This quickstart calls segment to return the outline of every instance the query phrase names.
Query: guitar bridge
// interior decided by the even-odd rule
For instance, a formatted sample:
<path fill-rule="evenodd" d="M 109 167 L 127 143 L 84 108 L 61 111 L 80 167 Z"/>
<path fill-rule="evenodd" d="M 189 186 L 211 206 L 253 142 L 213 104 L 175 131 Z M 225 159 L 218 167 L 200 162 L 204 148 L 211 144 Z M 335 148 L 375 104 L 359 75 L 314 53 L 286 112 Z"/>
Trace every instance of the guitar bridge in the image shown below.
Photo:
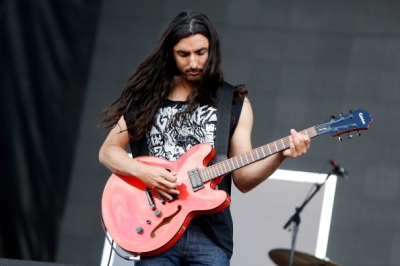
<path fill-rule="evenodd" d="M 171 202 L 175 200 L 179 199 L 179 195 L 177 194 L 167 193 L 173 198 L 167 201 L 170 202 Z"/>
<path fill-rule="evenodd" d="M 200 175 L 199 170 L 200 169 L 196 168 L 189 171 L 188 172 L 189 178 L 194 192 L 195 191 L 199 190 L 205 187 L 204 186 L 204 185 Z"/>

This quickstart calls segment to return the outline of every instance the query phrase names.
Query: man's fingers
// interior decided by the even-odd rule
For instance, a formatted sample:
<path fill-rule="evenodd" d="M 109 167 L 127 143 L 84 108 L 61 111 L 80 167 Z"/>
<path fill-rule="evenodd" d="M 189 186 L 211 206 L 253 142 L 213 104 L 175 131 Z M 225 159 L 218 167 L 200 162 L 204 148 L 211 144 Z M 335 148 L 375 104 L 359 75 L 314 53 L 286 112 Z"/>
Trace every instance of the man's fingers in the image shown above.
<path fill-rule="evenodd" d="M 291 136 L 289 137 L 290 141 L 291 158 L 292 157 L 296 157 L 305 154 L 310 146 L 310 139 L 305 135 L 296 131 L 297 130 L 291 129 Z"/>
<path fill-rule="evenodd" d="M 158 193 L 161 194 L 161 195 L 169 200 L 172 200 L 173 198 L 172 194 L 173 195 L 179 195 L 179 190 L 177 189 L 171 189 L 163 188 L 161 189 L 157 189 Z"/>
<path fill-rule="evenodd" d="M 172 173 L 168 171 L 167 170 L 164 174 L 164 176 L 163 176 L 165 180 L 171 183 L 176 183 L 177 181 L 177 173 Z"/>

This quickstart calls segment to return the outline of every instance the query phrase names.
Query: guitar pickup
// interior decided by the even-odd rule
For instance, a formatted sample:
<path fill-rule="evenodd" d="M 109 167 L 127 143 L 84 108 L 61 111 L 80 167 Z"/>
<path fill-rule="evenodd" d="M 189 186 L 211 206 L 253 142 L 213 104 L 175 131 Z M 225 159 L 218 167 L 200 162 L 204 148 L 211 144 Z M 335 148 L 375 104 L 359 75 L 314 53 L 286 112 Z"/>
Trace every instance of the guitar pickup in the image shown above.
<path fill-rule="evenodd" d="M 205 188 L 204 187 L 204 185 L 200 175 L 199 170 L 200 169 L 196 168 L 189 171 L 188 172 L 189 178 L 194 192 L 195 191 Z"/>

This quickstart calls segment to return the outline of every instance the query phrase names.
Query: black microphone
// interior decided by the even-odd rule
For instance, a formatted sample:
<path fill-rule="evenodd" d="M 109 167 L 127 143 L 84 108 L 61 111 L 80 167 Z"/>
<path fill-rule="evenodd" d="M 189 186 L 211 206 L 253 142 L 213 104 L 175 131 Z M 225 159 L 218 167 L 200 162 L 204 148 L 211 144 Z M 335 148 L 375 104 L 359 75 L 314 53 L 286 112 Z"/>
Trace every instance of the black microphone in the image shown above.
<path fill-rule="evenodd" d="M 330 160 L 331 165 L 334 167 L 331 171 L 332 174 L 334 174 L 339 177 L 346 179 L 348 179 L 348 173 L 345 168 L 342 167 L 332 160 Z"/>

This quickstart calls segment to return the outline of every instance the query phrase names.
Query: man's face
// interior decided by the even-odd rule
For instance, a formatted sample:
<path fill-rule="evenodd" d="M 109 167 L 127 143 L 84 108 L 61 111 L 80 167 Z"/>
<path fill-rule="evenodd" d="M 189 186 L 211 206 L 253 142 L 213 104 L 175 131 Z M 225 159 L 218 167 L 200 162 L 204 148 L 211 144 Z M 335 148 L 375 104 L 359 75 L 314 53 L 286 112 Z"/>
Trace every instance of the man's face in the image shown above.
<path fill-rule="evenodd" d="M 209 41 L 204 35 L 200 34 L 196 34 L 182 39 L 175 45 L 173 49 L 174 57 L 177 67 L 180 72 L 182 77 L 188 81 L 193 82 L 197 82 L 201 81 L 203 68 L 207 61 L 209 53 Z"/>

